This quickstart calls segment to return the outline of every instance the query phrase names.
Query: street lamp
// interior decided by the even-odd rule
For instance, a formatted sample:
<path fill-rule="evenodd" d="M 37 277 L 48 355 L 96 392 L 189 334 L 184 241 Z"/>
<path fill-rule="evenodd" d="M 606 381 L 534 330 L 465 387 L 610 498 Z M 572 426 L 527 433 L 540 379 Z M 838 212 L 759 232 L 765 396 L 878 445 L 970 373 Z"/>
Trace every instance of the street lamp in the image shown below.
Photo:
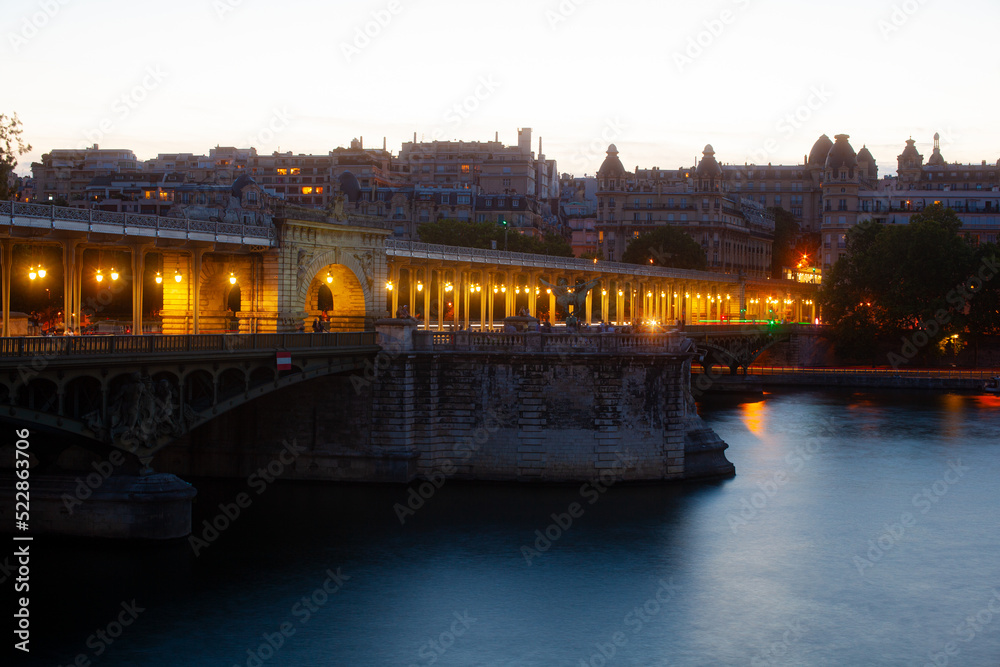
<path fill-rule="evenodd" d="M 98 268 L 95 276 L 95 280 L 99 283 L 103 281 L 104 277 L 100 268 Z"/>
<path fill-rule="evenodd" d="M 386 284 L 386 289 L 391 292 L 394 288 L 393 282 L 390 279 Z"/>
<path fill-rule="evenodd" d="M 112 280 L 115 281 L 119 278 L 119 274 L 116 269 L 112 266 L 110 274 Z"/>
<path fill-rule="evenodd" d="M 229 283 L 232 285 L 236 285 L 237 281 L 237 279 L 234 273 L 232 272 L 231 271 L 229 278 Z"/>
<path fill-rule="evenodd" d="M 163 278 L 161 274 L 162 273 L 158 271 L 156 274 L 155 279 L 156 284 L 162 284 L 163 280 Z"/>
<path fill-rule="evenodd" d="M 328 284 L 332 284 L 333 280 L 333 278 L 329 270 L 326 276 L 326 281 Z"/>
<path fill-rule="evenodd" d="M 182 282 L 182 276 L 178 270 L 175 270 L 174 279 L 176 283 L 178 283 Z"/>

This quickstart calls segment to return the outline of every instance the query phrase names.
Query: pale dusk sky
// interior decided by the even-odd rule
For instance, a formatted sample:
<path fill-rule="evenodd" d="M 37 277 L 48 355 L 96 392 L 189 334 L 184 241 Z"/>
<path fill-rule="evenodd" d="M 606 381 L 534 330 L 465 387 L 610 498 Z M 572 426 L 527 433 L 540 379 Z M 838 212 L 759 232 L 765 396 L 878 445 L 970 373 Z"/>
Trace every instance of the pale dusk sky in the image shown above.
<path fill-rule="evenodd" d="M 384 136 L 394 154 L 412 137 L 451 139 L 517 141 L 517 127 L 531 127 L 562 172 L 594 174 L 610 141 L 616 143 L 626 168 L 691 166 L 710 142 L 722 163 L 799 164 L 820 134 L 849 133 L 855 150 L 867 145 L 887 175 L 911 134 L 926 158 L 935 131 L 941 132 L 945 160 L 976 163 L 1000 159 L 1000 133 L 995 122 L 1000 54 L 993 46 L 1000 21 L 1000 3 L 984 0 L 844 0 L 833 4 L 798 0 L 718 0 L 698 3 L 650 0 L 357 0 L 353 1 L 177 0 L 161 3 L 119 0 L 6 0 L 0 24 L 7 81 L 0 96 L 0 113 L 18 112 L 33 150 L 19 159 L 18 173 L 30 173 L 30 163 L 52 149 L 90 146 L 133 149 L 142 160 L 173 151 L 205 154 L 216 145 L 321 154 L 363 135 L 366 146 L 381 146 Z"/>

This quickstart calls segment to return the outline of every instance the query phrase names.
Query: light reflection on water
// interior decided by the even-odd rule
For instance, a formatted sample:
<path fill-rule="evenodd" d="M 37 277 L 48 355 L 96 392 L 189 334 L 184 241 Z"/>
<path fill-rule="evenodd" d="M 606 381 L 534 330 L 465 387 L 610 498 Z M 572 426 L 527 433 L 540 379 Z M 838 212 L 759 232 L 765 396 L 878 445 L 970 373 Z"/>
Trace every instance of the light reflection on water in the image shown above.
<path fill-rule="evenodd" d="M 401 527 L 392 509 L 407 493 L 396 487 L 301 485 L 275 486 L 197 560 L 186 545 L 127 547 L 72 542 L 43 553 L 38 576 L 53 588 L 38 605 L 61 610 L 38 623 L 61 630 L 48 663 L 70 659 L 122 599 L 140 598 L 149 610 L 95 665 L 247 665 L 247 653 L 288 619 L 297 631 L 264 665 L 428 665 L 528 665 L 597 665 L 618 631 L 625 640 L 607 665 L 748 665 L 755 659 L 790 665 L 922 665 L 952 640 L 960 651 L 948 664 L 992 666 L 1000 655 L 1000 616 L 966 642 L 952 632 L 966 617 L 983 609 L 1000 583 L 999 401 L 993 397 L 934 393 L 791 391 L 771 393 L 763 402 L 701 405 L 706 420 L 730 445 L 737 478 L 703 485 L 615 487 L 589 505 L 578 488 L 447 484 Z M 326 569 L 340 567 L 352 578 L 302 625 L 291 613 L 296 601 L 322 584 Z M 585 512 L 528 565 L 523 552 L 575 501 Z M 200 513 L 232 498 L 241 485 L 198 481 Z M 467 611 L 476 621 L 441 654 L 426 642 L 449 631 L 456 615 Z M 668 601 L 652 605 L 662 580 L 677 585 Z M 953 484 L 946 481 L 956 461 L 965 470 Z M 915 502 L 928 488 L 935 501 Z M 913 518 L 900 532 L 904 513 Z"/>

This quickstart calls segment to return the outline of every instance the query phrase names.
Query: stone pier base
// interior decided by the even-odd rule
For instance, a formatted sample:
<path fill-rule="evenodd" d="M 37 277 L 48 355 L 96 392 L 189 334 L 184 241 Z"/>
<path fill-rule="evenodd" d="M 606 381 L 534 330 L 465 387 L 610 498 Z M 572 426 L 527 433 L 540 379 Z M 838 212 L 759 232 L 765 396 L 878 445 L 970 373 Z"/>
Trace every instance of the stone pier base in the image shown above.
<path fill-rule="evenodd" d="M 30 509 L 29 529 L 23 535 L 52 534 L 121 539 L 163 540 L 184 537 L 191 533 L 192 502 L 197 492 L 191 485 L 172 474 L 156 474 L 145 476 L 110 476 L 93 489 L 88 486 L 85 472 L 78 475 L 32 475 L 30 479 Z M 0 521 L 4 527 L 15 527 L 15 478 L 11 476 L 0 480 Z"/>

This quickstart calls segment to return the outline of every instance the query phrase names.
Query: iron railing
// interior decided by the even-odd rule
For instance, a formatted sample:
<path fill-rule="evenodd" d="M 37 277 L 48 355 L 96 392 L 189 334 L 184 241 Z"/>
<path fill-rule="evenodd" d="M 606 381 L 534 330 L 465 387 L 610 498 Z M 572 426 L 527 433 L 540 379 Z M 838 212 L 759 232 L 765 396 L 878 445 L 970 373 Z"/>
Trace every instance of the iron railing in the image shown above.
<path fill-rule="evenodd" d="M 102 356 L 148 354 L 152 355 L 205 353 L 218 352 L 321 349 L 361 347 L 373 347 L 377 345 L 377 334 L 373 332 L 333 332 L 327 333 L 223 334 L 129 336 L 103 335 L 42 337 L 14 337 L 0 338 L 0 358 L 33 358 Z"/>
<path fill-rule="evenodd" d="M 747 370 L 747 376 L 764 377 L 781 376 L 785 375 L 827 377 L 895 377 L 928 378 L 983 381 L 1000 375 L 1000 369 L 918 369 L 862 368 L 814 367 L 786 366 L 750 366 Z M 715 365 L 714 370 L 724 376 L 729 376 L 729 369 L 723 366 Z M 705 372 L 701 366 L 692 364 L 692 373 L 699 374 Z"/>
<path fill-rule="evenodd" d="M 510 353 L 596 353 L 603 354 L 660 353 L 683 353 L 689 348 L 688 341 L 681 336 L 666 334 L 604 334 L 524 332 L 520 333 L 473 332 L 434 332 L 418 331 L 414 334 L 414 349 L 418 351 L 499 352 Z"/>

